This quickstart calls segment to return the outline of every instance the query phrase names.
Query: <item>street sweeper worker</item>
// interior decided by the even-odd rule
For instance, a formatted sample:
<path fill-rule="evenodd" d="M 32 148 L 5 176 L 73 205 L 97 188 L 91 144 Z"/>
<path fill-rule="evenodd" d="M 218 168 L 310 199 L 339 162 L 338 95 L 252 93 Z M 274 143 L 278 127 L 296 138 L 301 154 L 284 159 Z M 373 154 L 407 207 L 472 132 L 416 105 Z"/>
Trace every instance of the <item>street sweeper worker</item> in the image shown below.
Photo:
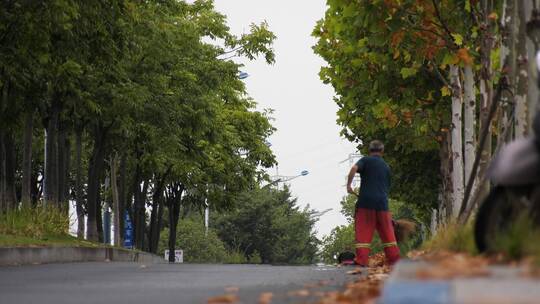
<path fill-rule="evenodd" d="M 368 258 L 374 231 L 377 230 L 382 242 L 386 259 L 389 264 L 393 264 L 398 261 L 400 255 L 395 236 L 391 215 L 388 208 L 388 196 L 390 185 L 390 168 L 383 159 L 384 145 L 380 140 L 374 140 L 369 145 L 369 156 L 362 157 L 350 170 L 348 176 L 347 189 L 348 193 L 358 195 L 355 213 L 355 229 L 356 251 L 355 263 L 362 266 L 368 266 Z M 360 193 L 357 194 L 352 187 L 352 182 L 356 173 L 359 173 L 361 178 Z"/>

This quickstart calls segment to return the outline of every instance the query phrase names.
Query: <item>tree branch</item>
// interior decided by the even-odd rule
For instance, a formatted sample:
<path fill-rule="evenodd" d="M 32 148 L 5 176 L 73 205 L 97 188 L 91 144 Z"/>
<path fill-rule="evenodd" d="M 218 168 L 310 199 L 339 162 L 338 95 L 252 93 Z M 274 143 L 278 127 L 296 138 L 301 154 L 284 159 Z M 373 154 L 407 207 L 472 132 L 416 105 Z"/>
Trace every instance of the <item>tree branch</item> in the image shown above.
<path fill-rule="evenodd" d="M 436 16 L 445 32 L 449 35 L 450 38 L 452 38 L 452 33 L 442 18 L 437 2 L 439 0 L 432 0 L 433 5 L 436 13 Z"/>
<path fill-rule="evenodd" d="M 506 76 L 500 78 L 497 88 L 496 94 L 492 97 L 491 104 L 488 115 L 485 120 L 481 132 L 480 136 L 480 140 L 478 148 L 471 173 L 466 187 L 463 201 L 460 210 L 459 214 L 459 218 L 463 218 L 464 215 L 467 208 L 467 206 L 475 180 L 484 148 L 489 134 L 489 130 L 495 113 L 498 107 L 499 101 L 504 90 L 508 90 L 512 94 L 508 87 L 508 80 Z"/>

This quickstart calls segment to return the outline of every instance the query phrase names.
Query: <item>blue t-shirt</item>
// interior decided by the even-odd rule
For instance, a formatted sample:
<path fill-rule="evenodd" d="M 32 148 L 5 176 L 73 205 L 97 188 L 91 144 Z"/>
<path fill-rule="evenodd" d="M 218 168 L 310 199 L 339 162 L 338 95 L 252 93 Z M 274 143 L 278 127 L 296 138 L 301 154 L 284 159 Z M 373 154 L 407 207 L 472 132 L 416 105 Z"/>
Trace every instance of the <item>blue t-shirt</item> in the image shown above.
<path fill-rule="evenodd" d="M 360 195 L 355 207 L 360 208 L 372 209 L 380 211 L 388 211 L 388 195 L 391 182 L 390 179 L 390 168 L 380 156 L 367 156 L 360 159 L 356 164 L 361 177 Z"/>

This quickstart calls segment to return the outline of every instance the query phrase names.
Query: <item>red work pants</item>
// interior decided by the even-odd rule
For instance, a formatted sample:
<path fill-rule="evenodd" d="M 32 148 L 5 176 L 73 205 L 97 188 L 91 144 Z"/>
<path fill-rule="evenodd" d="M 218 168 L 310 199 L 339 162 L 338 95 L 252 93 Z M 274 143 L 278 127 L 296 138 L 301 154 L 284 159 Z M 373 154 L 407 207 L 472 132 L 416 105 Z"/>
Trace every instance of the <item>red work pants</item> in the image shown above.
<path fill-rule="evenodd" d="M 392 265 L 399 260 L 400 255 L 395 236 L 390 212 L 386 211 L 378 211 L 370 209 L 357 208 L 355 214 L 355 225 L 356 247 L 356 263 L 363 266 L 368 266 L 368 258 L 374 231 L 376 229 L 382 241 L 387 262 Z"/>

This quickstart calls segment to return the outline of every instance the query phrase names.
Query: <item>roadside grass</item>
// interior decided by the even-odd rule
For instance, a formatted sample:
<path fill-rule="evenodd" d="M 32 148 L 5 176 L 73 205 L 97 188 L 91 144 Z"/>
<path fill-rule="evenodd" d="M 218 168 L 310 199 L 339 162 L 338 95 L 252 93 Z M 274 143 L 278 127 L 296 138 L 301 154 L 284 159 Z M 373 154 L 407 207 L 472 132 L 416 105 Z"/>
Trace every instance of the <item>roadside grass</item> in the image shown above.
<path fill-rule="evenodd" d="M 22 236 L 8 235 L 4 234 L 0 234 L 0 247 L 46 247 L 55 246 L 59 247 L 63 246 L 90 247 L 98 247 L 98 244 L 83 240 L 81 240 L 71 236 L 56 236 L 40 238 L 34 238 Z"/>
<path fill-rule="evenodd" d="M 509 228 L 507 232 L 499 235 L 495 240 L 492 254 L 499 254 L 503 260 L 510 261 L 517 261 L 525 259 L 532 259 L 540 267 L 540 229 L 536 227 L 533 221 L 528 214 L 522 214 Z M 463 253 L 467 253 L 471 255 L 478 255 L 479 253 L 476 247 L 474 237 L 473 222 L 470 222 L 466 225 L 459 225 L 452 223 L 446 225 L 438 230 L 437 234 L 423 244 L 422 249 L 429 252 L 440 251 L 446 251 Z"/>
<path fill-rule="evenodd" d="M 449 223 L 444 226 L 439 228 L 436 234 L 431 238 L 424 242 L 421 249 L 428 251 L 433 251 L 442 250 L 447 251 L 467 253 L 473 255 L 479 254 L 475 244 L 474 237 L 473 226 L 471 222 L 466 225 L 459 225 L 455 223 Z"/>
<path fill-rule="evenodd" d="M 528 214 L 522 213 L 518 218 L 509 228 L 507 232 L 497 237 L 495 241 L 495 251 L 503 253 L 509 260 L 519 260 L 525 258 L 533 258 L 537 264 L 540 264 L 540 230 L 534 223 Z"/>
<path fill-rule="evenodd" d="M 72 237 L 68 232 L 69 226 L 69 219 L 67 213 L 57 208 L 39 206 L 35 208 L 23 208 L 10 210 L 0 215 L 0 247 L 20 247 L 43 246 L 78 246 L 95 247 L 97 244 Z"/>

